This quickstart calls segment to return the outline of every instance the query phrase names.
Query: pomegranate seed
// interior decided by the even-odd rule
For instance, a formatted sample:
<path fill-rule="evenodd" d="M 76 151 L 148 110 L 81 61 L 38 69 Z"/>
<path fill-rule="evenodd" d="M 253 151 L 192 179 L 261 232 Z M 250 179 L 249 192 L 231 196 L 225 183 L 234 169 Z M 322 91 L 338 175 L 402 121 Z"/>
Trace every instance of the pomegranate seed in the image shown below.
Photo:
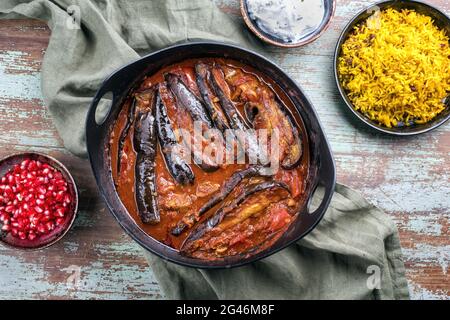
<path fill-rule="evenodd" d="M 55 200 L 59 202 L 61 202 L 64 198 L 64 192 L 62 191 L 60 191 L 56 193 L 55 196 Z"/>
<path fill-rule="evenodd" d="M 69 195 L 66 195 L 64 199 L 64 201 L 66 204 L 70 204 L 71 203 L 71 199 Z"/>
<path fill-rule="evenodd" d="M 40 194 L 46 194 L 47 192 L 46 188 L 42 187 L 44 186 L 39 186 L 37 190 Z"/>
<path fill-rule="evenodd" d="M 41 207 L 37 206 L 33 208 L 35 209 L 34 210 L 38 213 L 43 213 L 44 211 Z"/>
<path fill-rule="evenodd" d="M 65 213 L 65 208 L 58 208 L 55 213 L 56 216 L 60 217 L 64 217 Z"/>
<path fill-rule="evenodd" d="M 28 163 L 28 168 L 26 168 L 30 171 L 36 170 L 37 168 L 36 161 L 30 161 L 29 165 Z"/>
<path fill-rule="evenodd" d="M 1 230 L 21 239 L 26 239 L 33 240 L 42 235 L 47 234 L 53 230 L 64 223 L 68 208 L 72 202 L 72 198 L 68 191 L 68 184 L 61 172 L 53 168 L 49 164 L 29 159 L 25 159 L 21 163 L 16 165 L 2 177 L 0 179 L 0 214 Z"/>
<path fill-rule="evenodd" d="M 46 230 L 43 224 L 39 224 L 36 229 L 38 232 L 43 234 L 46 233 Z"/>
<path fill-rule="evenodd" d="M 33 227 L 38 223 L 40 219 L 36 216 L 32 216 L 34 217 L 30 217 L 30 225 L 34 226 Z"/>
<path fill-rule="evenodd" d="M 52 221 L 48 221 L 45 225 L 46 229 L 49 231 L 53 230 L 54 228 L 54 223 Z"/>

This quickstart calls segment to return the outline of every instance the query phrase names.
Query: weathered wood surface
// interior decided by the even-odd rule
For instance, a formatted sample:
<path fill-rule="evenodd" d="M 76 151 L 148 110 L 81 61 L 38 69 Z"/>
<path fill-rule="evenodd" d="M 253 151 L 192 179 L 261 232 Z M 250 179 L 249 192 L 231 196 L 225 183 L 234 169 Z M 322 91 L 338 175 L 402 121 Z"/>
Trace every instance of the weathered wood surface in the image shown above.
<path fill-rule="evenodd" d="M 33 150 L 51 154 L 65 163 L 73 173 L 80 188 L 82 206 L 73 229 L 60 243 L 42 252 L 20 252 L 0 247 L 0 298 L 30 298 L 157 299 L 161 297 L 158 286 L 137 245 L 120 229 L 99 198 L 88 162 L 72 155 L 64 149 L 43 102 L 40 90 L 40 76 L 41 62 L 50 34 L 44 23 L 30 20 L 4 21 L 0 22 L 0 157 L 16 151 Z M 319 40 L 301 49 L 283 50 L 273 49 L 278 64 L 299 82 L 310 98 L 317 110 L 331 142 L 338 168 L 338 180 L 360 191 L 369 201 L 383 209 L 393 217 L 399 228 L 411 294 L 415 299 L 448 299 L 450 295 L 450 278 L 447 272 L 450 253 L 449 224 L 450 208 L 450 123 L 430 133 L 410 138 L 395 138 L 373 132 L 352 120 L 338 94 L 332 75 L 332 54 L 340 31 L 355 13 L 373 1 L 362 0 L 338 0 L 337 12 L 329 29 Z M 238 2 L 234 0 L 216 0 L 219 7 L 226 12 L 238 16 Z M 450 14 L 450 3 L 445 0 L 429 0 L 433 4 Z"/>

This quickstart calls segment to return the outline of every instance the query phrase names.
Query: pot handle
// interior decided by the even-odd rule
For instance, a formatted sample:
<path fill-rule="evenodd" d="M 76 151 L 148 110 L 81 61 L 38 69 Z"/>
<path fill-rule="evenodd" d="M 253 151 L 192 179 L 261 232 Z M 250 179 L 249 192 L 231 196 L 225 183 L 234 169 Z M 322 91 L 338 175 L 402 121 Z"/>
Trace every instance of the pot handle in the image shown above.
<path fill-rule="evenodd" d="M 324 214 L 324 211 L 328 206 L 333 196 L 335 188 L 336 180 L 336 171 L 332 153 L 330 147 L 326 141 L 321 144 L 321 148 L 320 153 L 322 157 L 321 158 L 318 175 L 318 182 L 314 190 L 313 195 L 319 186 L 325 187 L 324 195 L 320 205 L 313 212 L 309 212 L 310 215 L 314 215 L 318 213 Z M 309 209 L 309 203 L 308 206 Z"/>
<path fill-rule="evenodd" d="M 121 93 L 121 91 L 124 86 L 124 84 L 128 84 L 132 83 L 136 76 L 142 72 L 139 65 L 134 66 L 134 62 L 130 62 L 129 64 L 113 72 L 104 80 L 93 99 L 86 119 L 86 128 L 100 128 L 103 123 L 99 124 L 95 121 L 95 116 L 98 105 L 102 98 L 106 93 L 111 92 L 112 96 L 111 106 L 115 106 L 115 100 Z M 105 120 L 109 115 L 108 113 L 105 117 Z"/>
<path fill-rule="evenodd" d="M 86 128 L 97 128 L 101 127 L 104 122 L 104 120 L 101 124 L 97 123 L 96 118 L 96 113 L 98 105 L 105 94 L 109 92 L 112 92 L 112 97 L 111 106 L 114 105 L 115 93 L 110 89 L 106 80 L 97 92 L 93 99 L 89 108 L 89 109 L 86 120 Z M 107 118 L 108 114 L 104 117 Z"/>

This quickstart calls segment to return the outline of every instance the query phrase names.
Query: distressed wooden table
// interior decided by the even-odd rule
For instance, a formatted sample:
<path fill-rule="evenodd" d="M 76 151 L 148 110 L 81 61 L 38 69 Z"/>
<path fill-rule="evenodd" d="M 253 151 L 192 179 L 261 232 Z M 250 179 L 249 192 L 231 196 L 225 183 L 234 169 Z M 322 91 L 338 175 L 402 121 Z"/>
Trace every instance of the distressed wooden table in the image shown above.
<path fill-rule="evenodd" d="M 0 157 L 16 151 L 33 150 L 51 154 L 65 163 L 72 172 L 80 188 L 81 206 L 75 225 L 67 236 L 55 246 L 39 252 L 20 252 L 0 247 L 0 299 L 10 298 L 53 299 L 67 298 L 86 299 L 155 299 L 162 298 L 159 288 L 141 252 L 141 248 L 122 231 L 100 200 L 88 161 L 74 156 L 65 150 L 43 102 L 40 90 L 40 76 L 41 62 L 51 33 L 44 23 L 30 20 L 4 21 L 0 22 Z M 339 33 L 355 13 L 368 5 L 372 1 L 354 0 L 338 0 L 337 12 L 329 29 L 319 40 L 301 49 L 285 50 L 272 49 L 278 64 L 296 79 L 309 96 L 316 108 L 330 140 L 337 163 L 338 181 L 359 190 L 369 201 L 385 210 L 397 223 L 400 233 L 410 291 L 414 299 L 448 299 L 450 295 L 450 278 L 447 273 L 450 253 L 449 225 L 450 205 L 450 123 L 430 133 L 411 138 L 396 138 L 375 133 L 352 120 L 338 94 L 332 75 L 332 55 Z M 221 9 L 239 19 L 238 2 L 234 0 L 214 0 Z M 433 4 L 450 14 L 450 3 L 446 0 L 428 0 Z"/>

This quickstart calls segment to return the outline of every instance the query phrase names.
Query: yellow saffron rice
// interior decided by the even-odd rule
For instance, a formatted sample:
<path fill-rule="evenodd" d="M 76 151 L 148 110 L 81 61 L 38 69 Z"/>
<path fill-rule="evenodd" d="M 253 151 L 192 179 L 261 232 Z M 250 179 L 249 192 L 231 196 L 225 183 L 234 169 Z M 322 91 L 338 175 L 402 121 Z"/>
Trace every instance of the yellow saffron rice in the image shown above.
<path fill-rule="evenodd" d="M 341 56 L 338 61 L 338 69 L 340 81 L 355 109 L 372 120 L 389 128 L 398 126 L 427 123 L 445 109 L 444 101 L 450 92 L 450 54 L 449 39 L 443 30 L 439 30 L 434 24 L 431 18 L 411 10 L 398 11 L 393 9 L 388 9 L 374 14 L 364 23 L 355 27 L 354 31 L 343 44 Z"/>

